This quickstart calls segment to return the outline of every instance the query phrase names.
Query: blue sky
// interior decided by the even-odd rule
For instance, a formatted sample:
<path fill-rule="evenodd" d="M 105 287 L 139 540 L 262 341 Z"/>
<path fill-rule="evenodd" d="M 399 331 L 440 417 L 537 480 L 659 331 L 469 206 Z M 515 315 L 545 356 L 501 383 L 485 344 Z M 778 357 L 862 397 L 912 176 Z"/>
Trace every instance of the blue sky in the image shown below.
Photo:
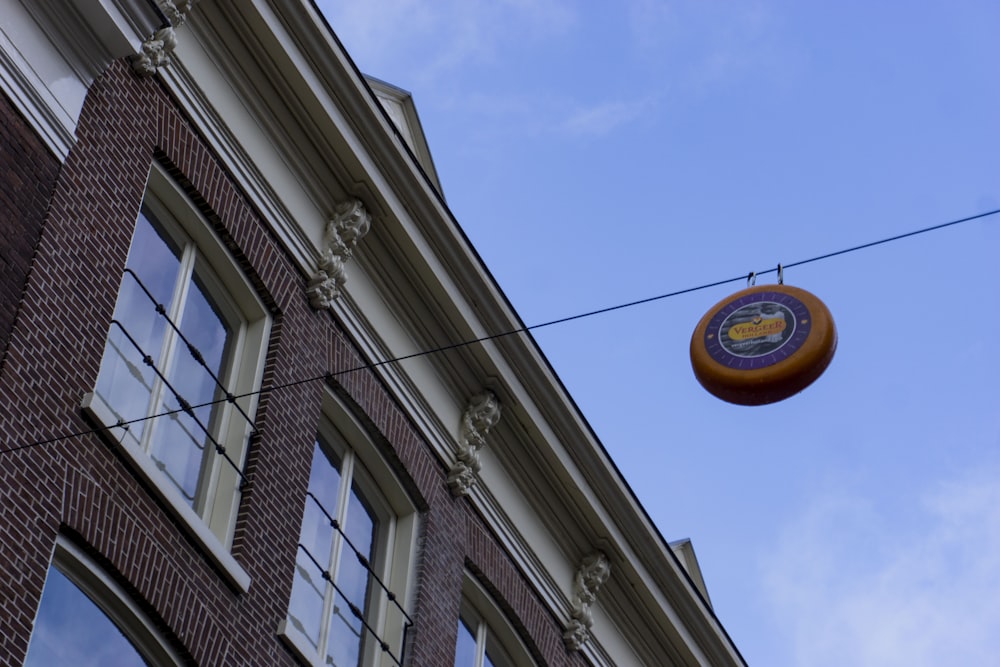
<path fill-rule="evenodd" d="M 409 90 L 415 98 L 449 205 L 527 325 L 773 267 L 1000 207 L 999 5 L 993 1 L 839 2 L 644 0 L 592 3 L 552 0 L 326 0 L 319 3 L 362 71 Z M 841 335 L 837 355 L 825 375 L 806 391 L 779 404 L 753 408 L 728 405 L 708 395 L 694 380 L 687 357 L 691 331 L 711 305 L 743 286 L 732 284 L 535 332 L 537 340 L 666 538 L 692 537 L 717 613 L 751 666 L 986 664 L 1000 647 L 1000 395 L 996 390 L 1000 289 L 994 259 L 1000 244 L 1000 216 L 787 270 L 784 280 L 814 293 L 829 305 Z"/>

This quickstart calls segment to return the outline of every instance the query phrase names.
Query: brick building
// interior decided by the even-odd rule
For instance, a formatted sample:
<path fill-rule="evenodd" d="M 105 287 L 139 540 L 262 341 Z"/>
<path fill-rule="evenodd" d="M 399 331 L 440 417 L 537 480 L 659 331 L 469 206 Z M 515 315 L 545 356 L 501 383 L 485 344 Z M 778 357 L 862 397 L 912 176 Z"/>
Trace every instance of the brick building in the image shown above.
<path fill-rule="evenodd" d="M 409 95 L 359 73 L 318 11 L 306 0 L 0 0 L 0 434 L 0 663 L 9 664 L 112 664 L 287 665 L 742 665 L 742 660 L 712 611 L 689 541 L 668 544 L 657 532 L 529 336 L 520 334 L 451 347 L 523 326 L 447 208 Z"/>

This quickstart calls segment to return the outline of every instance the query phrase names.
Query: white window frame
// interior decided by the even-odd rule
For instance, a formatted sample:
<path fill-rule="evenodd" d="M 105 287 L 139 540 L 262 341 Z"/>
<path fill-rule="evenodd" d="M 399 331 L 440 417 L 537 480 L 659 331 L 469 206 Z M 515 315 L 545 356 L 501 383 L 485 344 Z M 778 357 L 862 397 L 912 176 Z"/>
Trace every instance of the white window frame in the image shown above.
<path fill-rule="evenodd" d="M 463 581 L 462 600 L 459 623 L 465 623 L 473 632 L 476 642 L 476 653 L 474 665 L 455 667 L 483 667 L 486 650 L 493 652 L 496 667 L 510 667 L 536 664 L 527 648 L 489 594 L 468 570 Z"/>
<path fill-rule="evenodd" d="M 366 430 L 357 418 L 326 388 L 318 434 L 326 446 L 331 446 L 341 461 L 352 460 L 363 467 L 365 473 L 353 477 L 379 521 L 372 563 L 373 570 L 396 596 L 398 604 L 409 612 L 414 595 L 413 587 L 417 544 L 417 510 Z M 366 622 L 390 645 L 390 649 L 397 658 L 401 656 L 407 619 L 393 603 L 389 602 L 376 582 L 371 582 L 371 606 L 366 611 Z M 325 667 L 324 656 L 315 650 L 308 639 L 286 618 L 279 623 L 277 634 L 305 664 Z M 360 663 L 366 667 L 395 667 L 392 659 L 381 651 L 371 634 L 364 630 Z M 330 617 L 325 614 L 321 627 L 328 628 Z M 300 507 L 313 500 L 306 497 Z"/>
<path fill-rule="evenodd" d="M 245 413 L 253 417 L 259 400 L 255 392 L 261 385 L 271 320 L 267 310 L 243 272 L 200 212 L 162 167 L 154 163 L 150 171 L 143 205 L 153 212 L 159 224 L 174 229 L 192 242 L 214 278 L 208 282 L 210 294 L 220 307 L 236 312 L 243 323 L 232 335 L 232 342 L 220 377 L 233 395 L 251 395 L 237 400 Z M 240 498 L 240 473 L 221 456 L 213 453 L 205 464 L 211 468 L 201 473 L 206 483 L 199 489 L 198 510 L 194 509 L 152 460 L 139 440 L 127 430 L 116 426 L 119 416 L 95 391 L 84 395 L 82 408 L 89 418 L 108 429 L 106 433 L 117 441 L 120 450 L 135 470 L 196 540 L 226 576 L 230 584 L 245 592 L 249 589 L 250 577 L 229 553 L 233 537 Z M 241 413 L 228 403 L 222 403 L 213 437 L 226 448 L 227 455 L 241 470 L 246 456 L 251 427 Z M 123 415 L 127 419 L 142 415 Z"/>
<path fill-rule="evenodd" d="M 126 637 L 149 664 L 181 666 L 185 664 L 178 653 L 171 647 L 141 609 L 109 575 L 92 561 L 77 545 L 60 535 L 57 539 L 50 565 L 58 570 L 97 606 Z"/>

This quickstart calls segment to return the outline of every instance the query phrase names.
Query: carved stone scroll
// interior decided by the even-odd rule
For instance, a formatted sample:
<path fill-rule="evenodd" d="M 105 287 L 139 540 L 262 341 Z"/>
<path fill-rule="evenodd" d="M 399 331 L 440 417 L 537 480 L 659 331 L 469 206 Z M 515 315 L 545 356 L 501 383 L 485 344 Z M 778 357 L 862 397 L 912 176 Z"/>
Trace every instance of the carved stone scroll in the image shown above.
<path fill-rule="evenodd" d="M 579 651 L 590 637 L 590 629 L 593 624 L 591 608 L 596 600 L 597 592 L 610 576 L 610 564 L 606 556 L 600 552 L 595 552 L 582 560 L 574 579 L 571 619 L 563 637 L 566 648 L 571 651 Z"/>
<path fill-rule="evenodd" d="M 307 295 L 313 308 L 318 309 L 328 309 L 339 296 L 346 281 L 345 265 L 357 243 L 367 234 L 371 225 L 371 217 L 360 200 L 350 200 L 337 205 L 333 217 L 327 224 L 318 269 L 307 285 Z"/>
<path fill-rule="evenodd" d="M 499 421 L 501 409 L 498 399 L 492 392 L 485 391 L 470 398 L 468 406 L 461 420 L 457 456 L 457 460 L 450 469 L 448 477 L 448 486 L 455 497 L 466 495 L 475 481 L 475 477 L 481 468 L 479 452 L 486 444 L 485 437 L 491 428 Z"/>

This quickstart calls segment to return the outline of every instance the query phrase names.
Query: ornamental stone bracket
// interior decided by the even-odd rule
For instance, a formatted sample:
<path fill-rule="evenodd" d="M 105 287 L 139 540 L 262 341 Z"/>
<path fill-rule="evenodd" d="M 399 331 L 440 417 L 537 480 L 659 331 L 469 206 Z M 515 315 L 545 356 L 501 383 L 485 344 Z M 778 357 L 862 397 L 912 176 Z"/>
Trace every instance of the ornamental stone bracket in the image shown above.
<path fill-rule="evenodd" d="M 449 472 L 447 482 L 453 496 L 457 497 L 467 495 L 475 481 L 476 475 L 481 468 L 479 452 L 486 444 L 485 437 L 489 431 L 500 420 L 501 406 L 496 396 L 487 389 L 470 399 L 468 406 L 461 420 L 456 462 L 452 466 Z"/>
<path fill-rule="evenodd" d="M 593 624 L 591 608 L 596 600 L 597 592 L 610 576 L 610 563 L 603 552 L 596 552 L 583 559 L 576 573 L 574 581 L 571 619 L 562 637 L 568 651 L 579 651 L 590 638 L 590 629 Z"/>
<path fill-rule="evenodd" d="M 156 73 L 157 69 L 170 64 L 171 56 L 177 45 L 175 29 L 183 23 L 197 0 L 157 0 L 158 5 L 168 21 L 166 25 L 155 32 L 143 42 L 138 53 L 132 57 L 132 66 L 134 71 L 141 76 L 151 76 Z"/>
<path fill-rule="evenodd" d="M 337 204 L 332 218 L 327 224 L 317 271 L 308 282 L 306 292 L 312 307 L 317 310 L 328 309 L 339 296 L 346 281 L 345 263 L 351 257 L 356 244 L 369 232 L 371 225 L 371 217 L 360 200 L 354 199 Z"/>

